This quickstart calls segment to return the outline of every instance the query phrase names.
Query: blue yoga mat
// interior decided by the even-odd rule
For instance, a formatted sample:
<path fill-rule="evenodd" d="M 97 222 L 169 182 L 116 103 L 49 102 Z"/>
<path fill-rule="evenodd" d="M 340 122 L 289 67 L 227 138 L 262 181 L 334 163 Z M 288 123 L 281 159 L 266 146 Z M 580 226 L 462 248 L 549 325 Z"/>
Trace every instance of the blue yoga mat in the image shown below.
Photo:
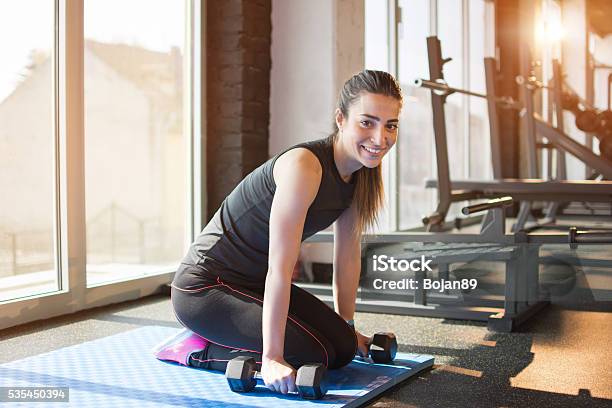
<path fill-rule="evenodd" d="M 97 407 L 126 408 L 185 406 L 190 407 L 301 407 L 319 405 L 330 407 L 355 407 L 368 402 L 390 387 L 433 365 L 433 357 L 399 353 L 394 365 L 373 364 L 356 359 L 349 365 L 339 370 L 328 370 L 328 392 L 324 399 L 316 401 L 305 401 L 294 395 L 283 395 L 272 392 L 259 385 L 252 393 L 240 394 L 231 392 L 222 373 L 192 368 L 155 359 L 150 350 L 164 339 L 179 332 L 176 328 L 149 326 L 0 365 L 0 387 L 69 387 L 69 404 L 63 403 L 12 402 L 6 406 L 15 407 L 31 406 L 76 407 L 80 408 Z"/>

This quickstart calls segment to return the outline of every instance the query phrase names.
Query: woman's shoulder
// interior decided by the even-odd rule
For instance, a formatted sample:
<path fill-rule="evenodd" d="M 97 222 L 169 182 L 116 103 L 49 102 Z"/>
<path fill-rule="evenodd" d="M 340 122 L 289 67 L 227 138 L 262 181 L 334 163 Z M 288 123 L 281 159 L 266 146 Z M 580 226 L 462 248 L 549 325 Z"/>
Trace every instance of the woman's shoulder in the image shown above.
<path fill-rule="evenodd" d="M 277 161 L 272 172 L 272 178 L 276 189 L 281 186 L 285 189 L 291 189 L 299 188 L 301 192 L 310 191 L 317 192 L 322 180 L 323 168 L 317 157 L 310 150 L 303 148 L 294 148 L 282 155 Z"/>
<path fill-rule="evenodd" d="M 311 150 L 305 147 L 296 147 L 286 152 L 277 159 L 274 168 L 275 179 L 278 174 L 291 172 L 322 174 L 322 165 L 317 155 Z"/>
<path fill-rule="evenodd" d="M 327 160 L 329 155 L 328 147 L 328 140 L 325 138 L 311 141 L 303 142 L 292 146 L 286 149 L 273 158 L 271 165 L 273 177 L 276 179 L 278 175 L 297 171 L 297 173 L 315 175 L 317 180 L 320 181 L 322 176 L 325 171 L 324 168 L 328 166 Z"/>

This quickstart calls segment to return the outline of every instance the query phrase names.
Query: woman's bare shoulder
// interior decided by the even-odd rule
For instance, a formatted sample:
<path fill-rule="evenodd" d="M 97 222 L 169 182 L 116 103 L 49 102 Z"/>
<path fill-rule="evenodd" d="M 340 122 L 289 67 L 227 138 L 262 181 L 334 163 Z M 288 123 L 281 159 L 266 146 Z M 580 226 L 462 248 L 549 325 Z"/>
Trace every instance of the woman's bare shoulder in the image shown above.
<path fill-rule="evenodd" d="M 286 175 L 292 175 L 291 179 L 297 176 L 305 181 L 313 180 L 312 181 L 320 182 L 322 171 L 321 163 L 315 154 L 307 148 L 294 148 L 281 155 L 276 161 L 273 170 L 274 179 L 277 184 Z"/>

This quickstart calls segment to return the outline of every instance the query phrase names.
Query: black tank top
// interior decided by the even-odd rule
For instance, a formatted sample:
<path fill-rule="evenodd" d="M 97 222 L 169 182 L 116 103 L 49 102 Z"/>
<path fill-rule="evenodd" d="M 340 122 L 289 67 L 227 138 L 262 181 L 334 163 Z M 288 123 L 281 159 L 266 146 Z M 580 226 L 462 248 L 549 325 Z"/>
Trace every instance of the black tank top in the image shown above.
<path fill-rule="evenodd" d="M 263 287 L 268 268 L 269 240 L 269 225 L 271 206 L 276 187 L 273 177 L 273 169 L 276 159 L 284 153 L 292 149 L 301 147 L 306 148 L 316 155 L 322 165 L 322 177 L 318 192 L 307 213 L 302 237 L 302 241 L 331 225 L 351 203 L 355 186 L 353 182 L 347 183 L 341 178 L 334 161 L 332 143 L 330 137 L 295 145 L 274 156 L 245 177 L 233 191 L 228 195 L 210 221 L 191 246 L 182 264 L 197 266 L 197 268 L 179 268 L 174 278 L 173 285 L 184 289 L 192 289 L 219 277 L 223 280 L 245 286 Z"/>

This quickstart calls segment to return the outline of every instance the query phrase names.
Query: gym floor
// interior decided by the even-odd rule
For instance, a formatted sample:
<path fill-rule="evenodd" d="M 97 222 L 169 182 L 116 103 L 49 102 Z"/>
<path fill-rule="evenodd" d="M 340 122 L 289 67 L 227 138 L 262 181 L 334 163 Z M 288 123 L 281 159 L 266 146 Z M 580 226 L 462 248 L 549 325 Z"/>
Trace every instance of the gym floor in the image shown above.
<path fill-rule="evenodd" d="M 356 324 L 366 333 L 383 330 L 394 331 L 400 342 L 400 351 L 430 354 L 436 357 L 434 369 L 398 386 L 373 403 L 370 407 L 475 407 L 486 406 L 521 407 L 544 406 L 551 407 L 612 406 L 612 360 L 609 355 L 612 348 L 612 316 L 609 302 L 597 302 L 597 308 L 582 304 L 579 308 L 553 303 L 515 333 L 503 334 L 488 332 L 484 323 L 417 317 L 360 313 L 356 314 Z M 78 313 L 0 331 L 0 364 L 148 325 L 179 327 L 173 315 L 169 297 L 165 295 L 156 295 L 139 300 Z"/>

